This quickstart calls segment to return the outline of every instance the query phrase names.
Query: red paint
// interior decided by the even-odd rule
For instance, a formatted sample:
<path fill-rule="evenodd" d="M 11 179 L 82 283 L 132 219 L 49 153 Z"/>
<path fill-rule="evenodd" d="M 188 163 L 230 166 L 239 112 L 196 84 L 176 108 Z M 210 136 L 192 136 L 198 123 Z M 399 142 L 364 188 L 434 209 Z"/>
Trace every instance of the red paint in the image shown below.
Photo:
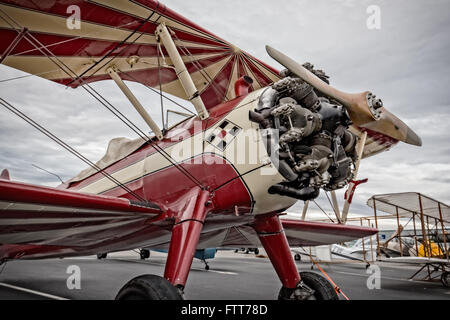
<path fill-rule="evenodd" d="M 258 235 L 261 242 L 276 272 L 284 287 L 289 288 L 295 288 L 300 280 L 300 276 L 296 266 L 295 262 L 291 253 L 289 245 L 281 223 L 278 216 L 274 215 L 271 216 L 257 217 L 254 222 L 253 226 Z"/>
<path fill-rule="evenodd" d="M 218 137 L 223 138 L 227 135 L 227 132 L 225 130 L 221 130 L 221 131 L 218 135 Z"/>
<path fill-rule="evenodd" d="M 241 76 L 235 83 L 234 85 L 235 95 L 238 97 L 243 95 L 247 95 L 250 91 L 252 83 L 253 83 L 253 79 L 248 76 Z"/>
<path fill-rule="evenodd" d="M 182 215 L 177 219 L 172 231 L 172 235 L 164 275 L 164 277 L 176 286 L 185 286 L 195 252 L 200 237 L 200 233 L 203 227 L 203 223 L 210 207 L 208 203 L 210 193 L 199 188 L 195 188 L 190 191 L 190 196 Z"/>
<path fill-rule="evenodd" d="M 356 188 L 359 184 L 365 183 L 369 180 L 366 178 L 365 179 L 359 180 L 351 180 L 350 182 L 352 183 L 351 188 L 349 187 L 345 193 L 344 194 L 344 199 L 348 201 L 349 204 L 351 204 Z"/>
<path fill-rule="evenodd" d="M 307 221 L 288 219 L 282 219 L 282 224 L 285 229 L 328 234 L 337 234 L 335 235 L 346 234 L 352 237 L 359 238 L 367 236 L 374 234 L 378 232 L 378 230 L 374 228 L 363 227 L 357 226 L 347 225 L 331 223 L 324 223 Z"/>
<path fill-rule="evenodd" d="M 202 121 L 197 117 L 190 118 L 171 129 L 165 136 L 163 140 L 159 141 L 153 139 L 152 144 L 145 144 L 143 141 L 143 146 L 130 155 L 104 169 L 104 171 L 110 174 L 138 162 L 147 157 L 157 152 L 153 145 L 154 143 L 163 150 L 180 142 L 180 138 L 186 139 L 212 127 L 220 121 L 240 103 L 244 97 L 240 97 L 228 102 L 218 105 L 210 110 L 210 116 L 207 120 Z M 70 180 L 65 184 L 59 187 L 69 188 L 76 190 L 80 189 L 85 186 L 104 177 L 101 173 L 97 173 L 82 181 L 72 183 Z M 168 161 L 167 165 L 171 164 Z"/>
<path fill-rule="evenodd" d="M 100 195 L 95 195 L 79 193 L 70 191 L 60 190 L 54 188 L 38 186 L 22 183 L 3 180 L 0 180 L 0 200 L 12 202 L 23 202 L 35 204 L 39 204 L 97 210 L 110 210 L 122 212 L 139 212 L 151 214 L 160 214 L 160 210 L 142 207 L 131 204 L 129 200 L 122 198 L 111 197 Z"/>
<path fill-rule="evenodd" d="M 276 79 L 278 72 L 242 50 L 236 53 L 233 45 L 169 9 L 157 1 L 135 0 L 136 4 L 149 9 L 149 15 L 154 11 L 153 20 L 161 15 L 167 20 L 174 35 L 175 40 L 182 40 L 187 48 L 179 49 L 181 56 L 187 55 L 214 54 L 211 58 L 198 60 L 196 64 L 187 63 L 187 68 L 190 73 L 198 72 L 197 66 L 205 73 L 205 68 L 225 58 L 230 60 L 211 80 L 212 75 L 205 75 L 206 88 L 200 93 L 207 110 L 234 97 L 226 96 L 233 84 L 231 81 L 233 72 L 236 68 L 240 77 L 246 75 L 255 79 L 262 87 L 273 82 L 265 73 L 271 73 Z M 64 26 L 56 26 L 52 33 L 43 33 L 32 30 L 30 32 L 46 49 L 56 56 L 67 57 L 89 57 L 96 61 L 108 54 L 110 58 L 115 57 L 125 57 L 136 55 L 143 58 L 156 56 L 157 50 L 155 44 L 124 43 L 96 38 L 96 34 L 83 34 L 79 37 L 72 37 Z M 127 32 L 136 30 L 145 35 L 153 35 L 156 28 L 156 23 L 120 10 L 108 6 L 80 0 L 74 0 L 69 3 L 79 6 L 81 14 L 81 23 L 87 22 L 107 28 L 112 32 L 116 29 Z M 4 3 L 22 8 L 25 15 L 31 11 L 39 12 L 45 15 L 65 19 L 71 15 L 67 10 L 68 3 L 64 1 L 52 0 L 41 1 L 1 0 L 0 3 Z M 176 76 L 172 68 L 162 68 L 160 73 L 158 67 L 154 66 L 145 69 L 133 70 L 119 74 L 124 80 L 137 81 L 143 84 L 154 87 L 159 83 L 159 72 L 161 75 L 163 84 L 176 80 Z M 95 67 L 85 74 L 79 75 L 81 79 L 75 80 L 69 77 L 52 80 L 58 83 L 75 87 L 81 84 L 110 79 L 106 74 L 96 74 L 88 76 L 99 67 Z M 22 39 L 11 54 L 18 54 L 22 57 L 28 57 L 43 56 L 42 52 L 31 45 L 26 39 Z M 10 29 L 1 29 L 0 37 L 5 40 L 0 43 L 0 53 L 5 52 L 7 44 L 15 38 L 17 32 Z M 79 70 L 82 66 L 76 61 L 67 60 L 66 65 L 73 70 Z M 176 25 L 170 25 L 171 20 L 183 25 L 183 30 L 179 30 Z M 20 67 L 24 71 L 31 72 L 26 62 Z M 248 91 L 256 89 L 258 85 L 253 85 Z M 163 46 L 163 55 L 168 56 Z M 244 65 L 248 66 L 247 70 Z"/>
<path fill-rule="evenodd" d="M 358 127 L 358 129 L 362 132 L 367 132 L 367 136 L 374 140 L 375 141 L 380 145 L 386 147 L 390 147 L 398 143 L 398 140 L 383 134 L 364 127 Z"/>
<path fill-rule="evenodd" d="M 85 57 L 101 57 L 108 53 L 119 42 L 98 39 L 82 38 L 74 38 L 70 36 L 50 34 L 33 31 L 28 31 L 28 34 L 31 35 L 44 45 L 56 56 L 64 56 L 68 57 L 72 56 Z M 151 57 L 156 57 L 158 54 L 156 45 L 152 44 L 128 44 L 119 48 L 112 53 L 119 57 L 127 57 L 133 55 L 137 55 L 142 58 Z M 22 39 L 9 54 L 14 55 L 19 55 L 23 54 L 35 56 L 45 56 L 42 52 L 34 47 L 31 43 L 24 39 Z M 199 48 L 186 46 L 190 53 L 194 55 L 201 54 L 222 54 L 226 53 L 226 49 L 222 48 Z M 17 32 L 13 30 L 2 30 L 1 35 L 4 40 L 0 44 L 0 52 L 5 52 L 9 45 L 17 35 Z M 178 49 L 181 56 L 186 56 L 187 52 L 184 50 Z M 167 55 L 165 49 L 162 47 L 163 53 Z"/>
<path fill-rule="evenodd" d="M 7 169 L 3 169 L 0 175 L 0 179 L 9 180 L 10 180 L 10 175 L 8 170 Z"/>

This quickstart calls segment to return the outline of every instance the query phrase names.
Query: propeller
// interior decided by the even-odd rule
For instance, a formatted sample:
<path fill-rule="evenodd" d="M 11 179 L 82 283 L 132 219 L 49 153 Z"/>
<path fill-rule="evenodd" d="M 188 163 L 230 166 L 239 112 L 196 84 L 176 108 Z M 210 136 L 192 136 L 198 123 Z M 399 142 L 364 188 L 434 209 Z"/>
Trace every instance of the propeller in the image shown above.
<path fill-rule="evenodd" d="M 366 91 L 361 93 L 347 93 L 339 90 L 327 84 L 311 72 L 295 61 L 281 52 L 267 45 L 266 50 L 270 56 L 293 73 L 322 93 L 340 102 L 346 109 L 352 121 L 355 125 L 375 131 L 412 145 L 421 146 L 422 144 L 421 138 L 401 120 L 387 110 L 383 105 L 382 101 L 370 92 Z"/>

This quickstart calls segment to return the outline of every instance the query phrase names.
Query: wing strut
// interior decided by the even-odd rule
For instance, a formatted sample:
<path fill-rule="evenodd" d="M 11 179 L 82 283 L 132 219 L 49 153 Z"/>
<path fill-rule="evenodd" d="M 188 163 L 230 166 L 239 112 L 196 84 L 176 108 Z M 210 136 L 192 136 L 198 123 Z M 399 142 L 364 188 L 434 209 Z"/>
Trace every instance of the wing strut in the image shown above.
<path fill-rule="evenodd" d="M 366 140 L 367 136 L 367 131 L 363 131 L 361 136 L 357 148 L 357 159 L 355 165 L 354 176 L 354 180 L 350 182 L 347 191 L 348 195 L 345 200 L 342 212 L 341 221 L 345 224 L 346 222 L 349 209 L 351 202 L 351 196 L 353 193 L 356 185 L 355 185 L 360 163 L 363 153 Z"/>
<path fill-rule="evenodd" d="M 106 70 L 110 76 L 115 82 L 138 112 L 159 140 L 163 139 L 163 134 L 158 126 L 144 108 L 128 87 L 121 78 L 117 72 L 115 67 L 113 65 Z"/>
<path fill-rule="evenodd" d="M 182 59 L 170 34 L 167 28 L 164 23 L 160 23 L 157 28 L 155 34 L 157 36 L 158 40 L 162 42 L 166 50 L 174 65 L 177 76 L 187 96 L 189 101 L 191 101 L 195 108 L 199 117 L 203 120 L 209 118 L 209 114 L 205 107 L 201 97 Z"/>

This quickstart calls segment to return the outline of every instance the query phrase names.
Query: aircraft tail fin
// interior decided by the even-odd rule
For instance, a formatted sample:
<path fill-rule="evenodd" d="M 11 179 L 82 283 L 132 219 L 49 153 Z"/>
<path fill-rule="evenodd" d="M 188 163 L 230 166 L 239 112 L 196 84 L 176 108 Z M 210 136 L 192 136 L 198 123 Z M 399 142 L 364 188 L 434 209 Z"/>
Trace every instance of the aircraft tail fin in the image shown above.
<path fill-rule="evenodd" d="M 0 179 L 9 180 L 11 180 L 10 177 L 9 171 L 6 169 L 2 170 L 2 171 L 0 175 Z"/>

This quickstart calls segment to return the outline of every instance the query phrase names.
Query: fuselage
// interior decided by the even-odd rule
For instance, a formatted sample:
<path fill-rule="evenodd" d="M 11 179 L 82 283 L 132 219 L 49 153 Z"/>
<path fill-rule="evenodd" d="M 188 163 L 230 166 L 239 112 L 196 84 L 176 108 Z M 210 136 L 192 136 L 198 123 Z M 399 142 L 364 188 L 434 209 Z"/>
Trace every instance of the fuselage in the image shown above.
<path fill-rule="evenodd" d="M 180 123 L 169 130 L 162 141 L 152 140 L 150 144 L 145 143 L 133 153 L 106 168 L 105 171 L 145 199 L 157 204 L 166 211 L 168 215 L 177 215 L 183 208 L 184 202 L 179 200 L 188 194 L 190 189 L 196 186 L 196 182 L 214 193 L 211 213 L 256 215 L 283 210 L 293 205 L 297 200 L 292 198 L 268 193 L 269 187 L 284 180 L 272 162 L 268 154 L 261 135 L 259 125 L 249 120 L 249 111 L 255 109 L 260 95 L 264 88 L 209 109 L 210 117 L 203 121 L 196 117 L 192 117 Z M 67 188 L 83 192 L 123 197 L 135 200 L 131 195 L 100 173 L 96 173 L 82 180 L 66 184 Z M 183 172 L 180 166 L 195 178 L 194 181 Z M 155 150 L 155 144 L 164 150 L 164 154 Z"/>

